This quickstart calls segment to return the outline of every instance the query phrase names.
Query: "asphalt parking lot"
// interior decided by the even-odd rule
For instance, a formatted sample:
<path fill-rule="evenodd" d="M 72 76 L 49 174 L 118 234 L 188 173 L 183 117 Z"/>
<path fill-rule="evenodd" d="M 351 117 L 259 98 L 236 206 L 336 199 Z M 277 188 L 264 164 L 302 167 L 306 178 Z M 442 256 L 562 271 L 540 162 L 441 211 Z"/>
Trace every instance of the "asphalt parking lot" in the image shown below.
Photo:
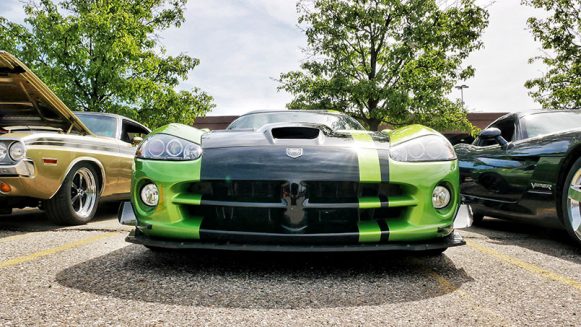
<path fill-rule="evenodd" d="M 568 240 L 567 233 L 487 218 L 483 226 L 461 230 L 469 245 L 450 249 L 443 256 L 430 258 L 406 255 L 370 254 L 274 254 L 197 251 L 154 253 L 143 247 L 125 243 L 124 238 L 129 229 L 118 224 L 115 218 L 116 207 L 101 209 L 96 220 L 85 226 L 63 228 L 49 224 L 41 212 L 32 210 L 19 211 L 9 216 L 0 216 L 0 326 L 55 325 L 138 325 L 153 326 L 178 325 L 268 325 L 295 326 L 316 325 L 401 326 L 420 325 L 530 325 L 581 326 L 581 249 Z"/>

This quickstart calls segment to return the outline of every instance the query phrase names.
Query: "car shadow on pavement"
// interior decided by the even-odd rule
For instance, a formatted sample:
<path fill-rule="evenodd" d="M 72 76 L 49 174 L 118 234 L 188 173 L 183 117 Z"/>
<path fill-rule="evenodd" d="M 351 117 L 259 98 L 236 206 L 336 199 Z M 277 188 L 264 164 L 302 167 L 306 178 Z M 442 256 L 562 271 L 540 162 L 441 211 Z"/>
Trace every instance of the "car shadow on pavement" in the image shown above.
<path fill-rule="evenodd" d="M 467 232 L 479 234 L 487 238 L 493 244 L 517 246 L 572 262 L 581 264 L 581 248 L 569 235 L 565 230 L 548 228 L 522 222 L 508 220 L 504 220 L 487 217 L 480 223 L 465 230 Z"/>
<path fill-rule="evenodd" d="M 261 253 L 206 251 L 153 252 L 139 245 L 131 245 L 108 254 L 63 270 L 56 276 L 59 284 L 85 292 L 124 299 L 177 305 L 230 308 L 292 309 L 365 306 L 414 301 L 436 297 L 452 292 L 464 283 L 473 280 L 463 269 L 458 269 L 446 255 L 435 257 L 426 257 L 398 254 L 364 253 L 321 254 Z"/>
<path fill-rule="evenodd" d="M 1 232 L 13 232 L 20 233 L 39 232 L 55 230 L 66 228 L 86 229 L 88 225 L 76 226 L 75 227 L 58 225 L 53 223 L 49 220 L 44 212 L 38 209 L 27 208 L 27 209 L 15 209 L 11 215 L 0 215 L 0 234 L 0 238 L 12 235 L 5 235 Z M 109 219 L 113 216 L 115 216 L 119 207 L 119 203 L 112 203 L 114 202 L 100 204 L 95 216 L 91 221 L 91 223 L 102 221 Z"/>

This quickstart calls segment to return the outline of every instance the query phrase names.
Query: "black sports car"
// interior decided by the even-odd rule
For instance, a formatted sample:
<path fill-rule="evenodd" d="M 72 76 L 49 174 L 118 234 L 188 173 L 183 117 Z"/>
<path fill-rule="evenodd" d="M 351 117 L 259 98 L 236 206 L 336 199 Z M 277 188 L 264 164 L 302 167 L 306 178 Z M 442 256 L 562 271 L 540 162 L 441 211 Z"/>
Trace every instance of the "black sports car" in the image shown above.
<path fill-rule="evenodd" d="M 465 201 L 470 207 L 475 224 L 480 222 L 484 216 L 532 221 L 553 227 L 565 228 L 575 240 L 581 244 L 581 213 L 580 209 L 581 193 L 581 112 L 571 111 L 539 111 L 524 113 L 512 113 L 499 118 L 481 132 L 472 145 L 460 144 L 455 147 L 460 162 L 461 180 L 461 192 Z"/>

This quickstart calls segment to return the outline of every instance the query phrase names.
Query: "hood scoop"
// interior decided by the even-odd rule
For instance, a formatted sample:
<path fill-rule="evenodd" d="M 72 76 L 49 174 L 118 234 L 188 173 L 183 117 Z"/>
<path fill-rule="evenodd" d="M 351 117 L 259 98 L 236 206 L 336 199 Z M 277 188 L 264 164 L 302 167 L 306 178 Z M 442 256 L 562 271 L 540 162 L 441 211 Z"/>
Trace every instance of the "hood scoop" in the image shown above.
<path fill-rule="evenodd" d="M 295 126 L 291 127 L 279 127 L 271 129 L 272 135 L 274 139 L 289 139 L 287 140 L 296 139 L 306 139 L 310 140 L 318 138 L 321 132 L 319 128 L 304 127 Z"/>

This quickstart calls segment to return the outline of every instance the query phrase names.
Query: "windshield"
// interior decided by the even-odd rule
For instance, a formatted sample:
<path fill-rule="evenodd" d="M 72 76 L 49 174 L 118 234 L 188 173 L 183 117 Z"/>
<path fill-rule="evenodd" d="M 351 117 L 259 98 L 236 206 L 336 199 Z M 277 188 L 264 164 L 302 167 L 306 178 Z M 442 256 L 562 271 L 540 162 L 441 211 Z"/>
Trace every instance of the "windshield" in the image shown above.
<path fill-rule="evenodd" d="M 103 136 L 112 138 L 116 138 L 117 126 L 117 119 L 113 117 L 107 116 L 88 114 L 76 114 L 83 123 L 95 134 L 99 136 Z"/>
<path fill-rule="evenodd" d="M 526 133 L 527 138 L 531 138 L 543 135 L 575 129 L 581 128 L 581 113 L 569 112 L 550 112 L 544 113 L 533 114 L 526 116 L 520 119 Z"/>
<path fill-rule="evenodd" d="M 328 114 L 308 111 L 302 112 L 291 111 L 289 112 L 275 112 L 248 114 L 237 119 L 228 126 L 228 129 L 258 129 L 266 124 L 281 123 L 305 123 L 322 124 L 327 126 L 333 130 L 362 130 L 364 129 L 359 122 L 349 116 L 343 115 Z"/>

